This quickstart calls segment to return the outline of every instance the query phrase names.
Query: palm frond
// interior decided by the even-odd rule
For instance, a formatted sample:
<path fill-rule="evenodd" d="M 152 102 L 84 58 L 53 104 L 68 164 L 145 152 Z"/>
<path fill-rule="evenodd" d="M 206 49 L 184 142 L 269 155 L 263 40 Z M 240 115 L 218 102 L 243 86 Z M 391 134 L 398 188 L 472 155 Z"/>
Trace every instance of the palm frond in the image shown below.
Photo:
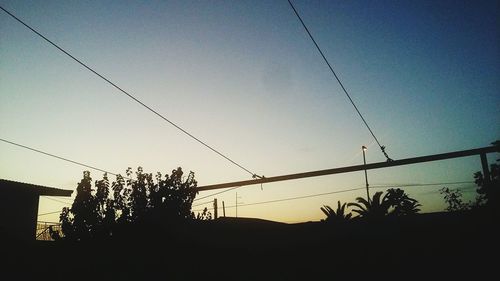
<path fill-rule="evenodd" d="M 363 212 L 366 212 L 367 210 L 366 205 L 364 206 L 358 203 L 348 203 L 347 206 L 350 207 L 356 207 Z M 355 211 L 354 209 L 353 211 Z"/>
<path fill-rule="evenodd" d="M 325 215 L 327 216 L 326 221 L 332 222 L 333 221 L 337 221 L 337 222 L 349 220 L 350 219 L 352 215 L 350 214 L 345 215 L 345 209 L 346 203 L 342 204 L 340 203 L 342 202 L 338 201 L 337 208 L 336 212 L 330 206 L 324 205 L 324 206 L 320 208 Z"/>
<path fill-rule="evenodd" d="M 336 214 L 335 213 L 332 208 L 326 205 L 320 208 L 327 217 L 331 216 L 332 214 Z"/>
<path fill-rule="evenodd" d="M 373 196 L 372 203 L 375 202 L 377 202 L 378 205 L 381 205 L 381 203 L 380 199 L 383 193 L 384 192 L 378 191 L 380 192 L 376 192 Z"/>

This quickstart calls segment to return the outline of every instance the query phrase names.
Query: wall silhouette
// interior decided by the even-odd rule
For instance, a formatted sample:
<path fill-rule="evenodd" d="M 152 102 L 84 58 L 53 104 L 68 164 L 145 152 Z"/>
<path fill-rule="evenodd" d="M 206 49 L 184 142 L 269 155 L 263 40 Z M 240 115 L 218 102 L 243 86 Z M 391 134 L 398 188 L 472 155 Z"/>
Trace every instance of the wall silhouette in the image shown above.
<path fill-rule="evenodd" d="M 13 181 L 0 179 L 0 231 L 0 236 L 5 237 L 9 237 L 12 239 L 35 240 L 38 211 L 39 196 L 71 196 L 72 191 L 65 190 L 48 187 Z"/>

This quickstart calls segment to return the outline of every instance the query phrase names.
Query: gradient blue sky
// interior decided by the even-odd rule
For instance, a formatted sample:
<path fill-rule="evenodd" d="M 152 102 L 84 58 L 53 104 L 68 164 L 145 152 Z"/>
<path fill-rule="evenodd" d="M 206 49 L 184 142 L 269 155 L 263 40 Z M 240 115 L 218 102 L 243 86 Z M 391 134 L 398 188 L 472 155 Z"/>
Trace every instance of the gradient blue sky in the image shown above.
<path fill-rule="evenodd" d="M 385 160 L 285 0 L 275 1 L 96 1 L 0 1 L 1 5 L 80 59 L 179 125 L 258 174 L 269 176 L 331 168 L 362 163 L 361 146 L 368 145 L 367 162 L 376 162 Z M 299 1 L 295 5 L 307 25 L 391 157 L 397 159 L 486 146 L 500 137 L 500 86 L 499 1 Z M 4 13 L 0 11 L 0 137 L 121 174 L 128 167 L 143 166 L 147 172 L 168 172 L 179 166 L 195 172 L 200 185 L 247 179 L 249 175 L 200 145 L 132 101 L 51 46 Z M 82 176 L 83 168 L 0 142 L 0 178 L 22 181 L 73 190 Z M 370 184 L 382 184 L 472 181 L 472 173 L 480 169 L 479 157 L 466 158 L 369 172 Z M 242 203 L 250 203 L 364 186 L 364 174 L 361 172 L 270 184 L 239 188 Z M 365 194 L 360 191 L 286 202 L 238 208 L 239 215 L 291 222 L 322 219 L 320 208 L 323 204 L 334 205 L 337 200 L 350 201 Z M 443 209 L 438 187 L 405 189 L 424 204 L 424 212 Z M 63 204 L 42 198 L 40 213 L 58 210 Z M 216 196 L 227 205 L 234 205 L 235 192 Z M 56 214 L 40 220 L 57 221 Z M 99 179 L 103 174 L 92 171 L 93 179 Z M 226 215 L 234 215 L 234 209 L 229 209 Z"/>

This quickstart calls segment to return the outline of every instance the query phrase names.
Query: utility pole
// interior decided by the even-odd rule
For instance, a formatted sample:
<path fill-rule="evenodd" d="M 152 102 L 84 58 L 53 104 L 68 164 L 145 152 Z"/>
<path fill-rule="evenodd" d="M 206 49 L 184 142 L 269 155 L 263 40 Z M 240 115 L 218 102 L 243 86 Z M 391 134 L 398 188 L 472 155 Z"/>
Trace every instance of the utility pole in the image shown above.
<path fill-rule="evenodd" d="M 217 200 L 215 197 L 214 200 L 213 204 L 214 210 L 214 219 L 217 219 L 218 217 L 218 211 Z"/>
<path fill-rule="evenodd" d="M 346 173 L 365 170 L 388 168 L 413 164 L 445 160 L 483 154 L 496 153 L 500 152 L 498 146 L 490 146 L 480 148 L 430 155 L 395 160 L 372 163 L 365 165 L 361 164 L 359 165 L 312 171 L 283 175 L 268 177 L 264 177 L 257 179 L 246 180 L 209 185 L 197 187 L 197 191 L 205 191 L 219 189 L 252 185 L 256 184 L 276 182 L 299 179 L 321 176 Z"/>
<path fill-rule="evenodd" d="M 366 158 L 365 153 L 367 149 L 367 147 L 366 146 L 362 146 L 363 156 L 364 166 L 365 180 L 366 184 L 367 200 L 370 204 L 369 186 L 367 177 L 366 162 Z"/>
<path fill-rule="evenodd" d="M 223 217 L 226 217 L 225 210 L 225 206 L 224 201 L 222 201 L 223 209 Z"/>

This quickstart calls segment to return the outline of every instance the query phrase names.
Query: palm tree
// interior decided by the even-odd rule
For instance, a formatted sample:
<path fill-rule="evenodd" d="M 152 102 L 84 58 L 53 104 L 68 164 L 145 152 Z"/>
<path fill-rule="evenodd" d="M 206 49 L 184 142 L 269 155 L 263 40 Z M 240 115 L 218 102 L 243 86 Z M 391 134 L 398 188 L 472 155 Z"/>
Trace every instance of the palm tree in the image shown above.
<path fill-rule="evenodd" d="M 346 214 L 345 211 L 346 203 L 341 204 L 340 200 L 339 202 L 338 200 L 338 206 L 336 211 L 335 211 L 329 206 L 325 205 L 325 206 L 320 208 L 327 217 L 325 220 L 327 222 L 342 222 L 347 221 L 351 218 L 352 214 L 350 213 Z"/>
<path fill-rule="evenodd" d="M 357 203 L 350 203 L 346 206 L 350 206 L 357 207 L 352 211 L 358 213 L 361 217 L 370 218 L 381 218 L 387 215 L 396 216 L 400 216 L 416 214 L 421 210 L 417 207 L 421 206 L 418 201 L 410 197 L 402 190 L 398 188 L 396 189 L 391 188 L 387 190 L 387 193 L 382 197 L 383 192 L 376 192 L 371 200 L 367 200 L 361 197 L 356 198 Z"/>
<path fill-rule="evenodd" d="M 412 215 L 416 214 L 421 210 L 418 207 L 422 206 L 417 200 L 410 198 L 409 199 L 402 202 L 399 208 L 400 209 L 395 209 L 395 211 L 398 210 L 397 213 L 397 215 Z"/>
<path fill-rule="evenodd" d="M 383 192 L 376 192 L 371 200 L 366 200 L 365 198 L 359 197 L 356 198 L 357 203 L 350 203 L 346 205 L 349 207 L 354 207 L 358 208 L 352 211 L 358 213 L 361 217 L 370 218 L 381 218 L 388 214 L 389 209 L 390 205 L 387 199 L 386 200 L 386 196 L 382 197 Z"/>

